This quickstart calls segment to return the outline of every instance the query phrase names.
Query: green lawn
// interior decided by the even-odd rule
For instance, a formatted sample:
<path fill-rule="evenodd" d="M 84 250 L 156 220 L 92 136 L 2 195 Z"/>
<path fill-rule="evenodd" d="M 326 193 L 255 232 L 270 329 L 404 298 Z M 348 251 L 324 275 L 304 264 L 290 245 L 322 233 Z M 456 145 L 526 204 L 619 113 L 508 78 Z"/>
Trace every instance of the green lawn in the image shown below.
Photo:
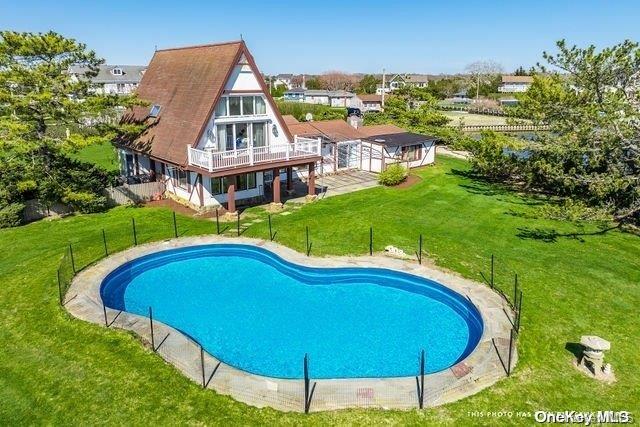
<path fill-rule="evenodd" d="M 71 156 L 78 160 L 94 164 L 108 171 L 118 171 L 119 167 L 115 149 L 111 143 L 107 142 L 106 143 L 90 145 L 80 150 Z"/>
<path fill-rule="evenodd" d="M 476 395 L 450 405 L 421 412 L 351 410 L 305 416 L 249 407 L 201 388 L 145 349 L 131 333 L 104 328 L 71 318 L 58 304 L 55 272 L 67 242 L 74 242 L 77 262 L 84 265 L 101 255 L 101 229 L 105 227 L 112 251 L 130 245 L 131 216 L 135 217 L 140 242 L 173 235 L 170 211 L 146 208 L 118 208 L 104 214 L 86 215 L 54 221 L 42 221 L 18 228 L 0 231 L 0 420 L 2 424 L 221 424 L 299 424 L 303 422 L 322 424 L 494 424 L 496 419 L 470 417 L 469 411 L 595 410 L 608 409 L 640 411 L 640 372 L 637 352 L 640 334 L 637 310 L 640 305 L 640 237 L 615 231 L 600 233 L 594 225 L 535 219 L 536 206 L 544 202 L 522 197 L 465 177 L 465 162 L 439 156 L 437 166 L 419 170 L 423 182 L 406 189 L 377 188 L 327 199 L 292 211 L 291 215 L 274 217 L 276 240 L 303 252 L 305 225 L 310 227 L 313 254 L 365 254 L 368 250 L 368 227 L 373 224 L 376 251 L 391 243 L 410 252 L 416 247 L 419 232 L 424 234 L 425 246 L 437 264 L 478 280 L 480 271 L 488 272 L 490 254 L 496 254 L 498 284 L 510 290 L 513 272 L 518 272 L 524 292 L 520 361 L 512 377 Z M 602 385 L 587 378 L 571 367 L 572 354 L 564 348 L 567 342 L 577 342 L 582 334 L 599 334 L 613 343 L 608 355 L 619 381 L 614 385 Z M 211 233 L 213 223 L 179 217 L 180 234 Z M 244 235 L 267 237 L 266 221 L 249 227 Z M 514 417 L 503 422 L 533 424 L 532 419 Z M 254 208 L 251 213 L 265 215 Z"/>

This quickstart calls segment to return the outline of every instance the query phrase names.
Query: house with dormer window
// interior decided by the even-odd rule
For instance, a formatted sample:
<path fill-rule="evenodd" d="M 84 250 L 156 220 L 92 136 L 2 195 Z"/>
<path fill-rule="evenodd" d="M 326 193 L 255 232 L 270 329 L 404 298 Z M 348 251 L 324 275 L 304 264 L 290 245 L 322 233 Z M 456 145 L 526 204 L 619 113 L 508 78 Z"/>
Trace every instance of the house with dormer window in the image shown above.
<path fill-rule="evenodd" d="M 103 64 L 98 67 L 96 76 L 89 77 L 93 92 L 104 94 L 113 94 L 124 95 L 133 93 L 138 86 L 142 78 L 147 67 L 146 66 L 126 65 L 107 65 Z M 88 68 L 84 66 L 71 66 L 69 70 L 72 79 L 78 79 L 87 78 L 86 75 Z"/>
<path fill-rule="evenodd" d="M 145 124 L 146 130 L 132 140 L 116 140 L 123 176 L 144 176 L 166 183 L 166 191 L 196 208 L 223 208 L 234 213 L 238 204 L 246 204 L 267 199 L 279 205 L 281 199 L 281 172 L 286 171 L 287 186 L 291 186 L 292 168 L 303 169 L 308 176 L 308 194 L 315 197 L 315 164 L 321 159 L 319 139 L 297 137 L 291 134 L 275 104 L 244 40 L 224 43 L 160 50 L 156 51 L 137 89 L 139 98 L 148 102 L 148 106 L 139 106 L 125 113 L 123 121 Z"/>

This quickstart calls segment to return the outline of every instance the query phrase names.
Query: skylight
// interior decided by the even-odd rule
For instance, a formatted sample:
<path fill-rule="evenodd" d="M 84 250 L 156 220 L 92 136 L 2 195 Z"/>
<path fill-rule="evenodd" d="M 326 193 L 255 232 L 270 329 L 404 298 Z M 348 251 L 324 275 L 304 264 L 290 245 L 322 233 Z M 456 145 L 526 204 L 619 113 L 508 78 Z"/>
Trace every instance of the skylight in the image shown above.
<path fill-rule="evenodd" d="M 151 117 L 156 117 L 159 115 L 161 108 L 161 106 L 156 104 L 151 107 L 149 115 Z"/>

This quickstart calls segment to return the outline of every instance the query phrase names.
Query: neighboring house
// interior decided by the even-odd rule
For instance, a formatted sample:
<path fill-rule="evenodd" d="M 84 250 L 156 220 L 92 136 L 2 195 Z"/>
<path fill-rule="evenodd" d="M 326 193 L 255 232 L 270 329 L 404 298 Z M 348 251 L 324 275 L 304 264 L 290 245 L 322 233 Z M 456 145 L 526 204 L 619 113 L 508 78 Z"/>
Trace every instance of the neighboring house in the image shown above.
<path fill-rule="evenodd" d="M 385 88 L 384 92 L 389 93 L 401 88 L 407 85 L 422 88 L 427 87 L 429 80 L 428 75 L 420 74 L 396 74 L 388 80 L 385 84 Z M 381 95 L 383 91 L 382 85 L 378 85 L 376 92 L 376 94 Z"/>
<path fill-rule="evenodd" d="M 526 92 L 533 82 L 533 77 L 529 76 L 522 76 L 502 75 L 502 82 L 498 89 L 499 92 L 508 93 Z"/>
<path fill-rule="evenodd" d="M 279 74 L 277 75 L 276 75 L 272 83 L 274 87 L 280 86 L 283 85 L 288 89 L 292 89 L 293 87 L 292 81 L 294 76 L 292 75 L 294 74 Z"/>
<path fill-rule="evenodd" d="M 360 102 L 359 108 L 364 112 L 377 112 L 382 111 L 382 96 L 377 94 L 361 94 L 356 96 Z"/>
<path fill-rule="evenodd" d="M 315 168 L 322 173 L 332 173 L 348 169 L 357 169 L 379 173 L 391 164 L 400 162 L 409 168 L 432 164 L 435 160 L 435 144 L 437 138 L 408 132 L 401 128 L 391 125 L 383 125 L 363 126 L 356 129 L 341 119 L 334 120 L 311 122 L 299 122 L 291 116 L 285 116 L 285 120 L 291 133 L 310 138 L 319 138 L 322 142 L 322 161 Z"/>
<path fill-rule="evenodd" d="M 358 107 L 359 101 L 354 93 L 342 90 L 331 91 L 329 90 L 306 90 L 297 88 L 286 91 L 284 95 L 284 100 L 288 101 L 327 105 L 334 107 Z"/>
<path fill-rule="evenodd" d="M 463 90 L 456 93 L 455 93 L 451 99 L 452 102 L 456 104 L 467 104 L 471 102 L 471 100 L 468 96 L 467 92 Z"/>
<path fill-rule="evenodd" d="M 134 139 L 117 141 L 123 175 L 148 175 L 153 179 L 165 181 L 167 192 L 195 207 L 204 208 L 217 208 L 224 205 L 229 212 L 235 212 L 237 203 L 251 203 L 268 199 L 280 204 L 280 170 L 286 170 L 290 186 L 293 167 L 306 168 L 308 176 L 309 195 L 315 195 L 315 165 L 320 159 L 320 142 L 314 139 L 298 138 L 291 134 L 276 106 L 250 52 L 243 41 L 159 50 L 154 55 L 137 91 L 138 96 L 149 103 L 150 107 L 135 107 L 124 116 L 123 121 L 148 124 L 147 130 Z"/>
<path fill-rule="evenodd" d="M 305 90 L 301 88 L 296 88 L 288 90 L 284 93 L 284 99 L 285 101 L 294 102 L 304 102 L 304 94 Z"/>
<path fill-rule="evenodd" d="M 138 86 L 148 66 L 122 65 L 100 65 L 96 76 L 90 78 L 92 87 L 96 93 L 109 94 L 119 94 L 123 95 L 133 93 Z M 73 79 L 80 79 L 84 78 L 88 68 L 83 66 L 71 66 L 69 72 Z"/>

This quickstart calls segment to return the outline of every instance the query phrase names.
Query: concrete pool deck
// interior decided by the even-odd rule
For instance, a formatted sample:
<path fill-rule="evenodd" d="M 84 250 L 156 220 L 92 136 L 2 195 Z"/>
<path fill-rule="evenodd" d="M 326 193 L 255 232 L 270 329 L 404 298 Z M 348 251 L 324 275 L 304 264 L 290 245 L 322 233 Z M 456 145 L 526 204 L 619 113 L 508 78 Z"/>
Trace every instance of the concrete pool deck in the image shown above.
<path fill-rule="evenodd" d="M 484 323 L 483 335 L 474 351 L 461 362 L 443 371 L 425 375 L 424 407 L 431 407 L 451 402 L 476 393 L 505 377 L 513 315 L 508 303 L 489 287 L 437 268 L 381 255 L 367 256 L 349 256 L 309 257 L 276 243 L 251 238 L 218 236 L 212 235 L 180 238 L 140 245 L 112 255 L 77 273 L 67 293 L 66 309 L 77 318 L 105 326 L 105 314 L 99 290 L 105 276 L 123 263 L 154 252 L 188 246 L 221 243 L 247 244 L 262 247 L 291 262 L 314 267 L 374 267 L 406 272 L 436 281 L 470 299 L 480 312 Z M 158 354 L 192 380 L 225 395 L 229 395 L 237 400 L 256 407 L 270 407 L 284 411 L 304 411 L 304 381 L 300 379 L 283 379 L 266 377 L 245 372 L 219 361 L 213 356 L 201 350 L 200 346 L 178 330 L 154 320 L 154 339 Z M 310 367 L 312 384 L 316 383 L 309 411 L 321 411 L 360 407 L 409 409 L 418 407 L 418 396 L 415 377 L 346 379 L 313 379 L 313 363 Z M 147 345 L 152 342 L 150 323 L 147 317 L 106 308 L 108 326 L 134 331 Z M 514 344 L 511 366 L 515 366 L 518 353 Z M 299 365 L 302 371 L 302 354 Z M 206 368 L 203 374 L 202 359 Z"/>

